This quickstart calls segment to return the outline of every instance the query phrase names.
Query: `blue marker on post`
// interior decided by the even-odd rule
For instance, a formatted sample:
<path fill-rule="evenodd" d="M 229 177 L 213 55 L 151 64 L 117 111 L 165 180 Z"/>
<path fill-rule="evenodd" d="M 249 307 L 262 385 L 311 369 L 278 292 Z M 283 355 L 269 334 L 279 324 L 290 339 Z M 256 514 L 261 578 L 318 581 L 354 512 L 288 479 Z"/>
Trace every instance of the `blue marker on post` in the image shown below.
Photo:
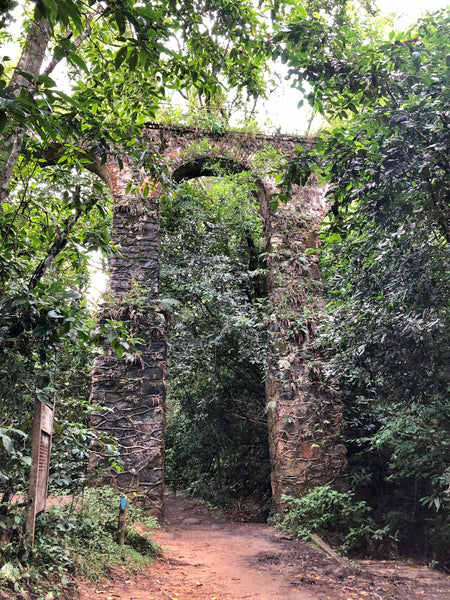
<path fill-rule="evenodd" d="M 124 546 L 125 530 L 126 518 L 127 498 L 120 498 L 120 506 L 118 520 L 119 544 L 119 545 Z"/>

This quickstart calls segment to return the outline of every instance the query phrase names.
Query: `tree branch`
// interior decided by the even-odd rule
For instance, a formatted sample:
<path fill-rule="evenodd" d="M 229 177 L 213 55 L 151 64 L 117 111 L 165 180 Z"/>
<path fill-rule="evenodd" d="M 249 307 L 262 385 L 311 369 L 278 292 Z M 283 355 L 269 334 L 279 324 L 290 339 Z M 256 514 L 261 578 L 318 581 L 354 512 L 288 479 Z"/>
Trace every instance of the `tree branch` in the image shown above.
<path fill-rule="evenodd" d="M 77 50 L 89 35 L 91 30 L 90 25 L 93 19 L 93 13 L 87 17 L 86 21 L 85 28 L 81 34 L 72 42 Z M 56 58 L 54 57 L 42 74 L 49 76 L 50 74 L 62 60 L 68 56 L 70 52 L 65 51 L 63 56 Z M 70 32 L 65 39 L 70 40 L 74 33 Z"/>
<path fill-rule="evenodd" d="M 67 219 L 63 230 L 59 230 L 47 255 L 37 266 L 29 282 L 29 288 L 30 290 L 34 288 L 46 272 L 53 261 L 68 243 L 71 232 L 81 216 L 84 208 L 85 212 L 89 212 L 94 207 L 98 200 L 98 199 L 94 197 L 91 202 L 87 203 L 84 207 L 77 208 L 75 214 L 71 219 Z M 80 188 L 78 187 L 75 192 L 76 195 L 80 196 Z"/>

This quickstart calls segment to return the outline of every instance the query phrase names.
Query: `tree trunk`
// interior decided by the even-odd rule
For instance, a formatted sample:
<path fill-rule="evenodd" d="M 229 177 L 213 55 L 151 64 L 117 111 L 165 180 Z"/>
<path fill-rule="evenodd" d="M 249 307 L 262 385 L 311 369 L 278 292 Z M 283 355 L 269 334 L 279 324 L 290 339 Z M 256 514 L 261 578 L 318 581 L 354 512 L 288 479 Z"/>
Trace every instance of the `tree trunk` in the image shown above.
<path fill-rule="evenodd" d="M 9 86 L 14 95 L 19 96 L 22 90 L 26 90 L 32 95 L 35 88 L 34 80 L 39 76 L 41 70 L 49 40 L 50 24 L 48 20 L 41 19 L 36 9 L 35 15 L 25 42 L 21 56 L 10 82 Z M 1 175 L 0 184 L 0 211 L 8 197 L 10 184 L 14 167 L 20 154 L 25 131 L 23 125 L 19 124 L 8 131 L 1 137 L 0 166 Z M 32 78 L 31 82 L 20 73 L 25 72 Z"/>

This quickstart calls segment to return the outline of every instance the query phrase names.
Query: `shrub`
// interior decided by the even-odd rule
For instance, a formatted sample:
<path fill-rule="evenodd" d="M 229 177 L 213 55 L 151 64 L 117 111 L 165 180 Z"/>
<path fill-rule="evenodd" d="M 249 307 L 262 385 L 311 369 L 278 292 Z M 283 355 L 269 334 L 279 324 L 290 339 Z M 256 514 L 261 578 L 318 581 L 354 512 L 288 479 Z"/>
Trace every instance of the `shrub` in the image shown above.
<path fill-rule="evenodd" d="M 286 503 L 286 511 L 277 525 L 282 528 L 305 540 L 309 540 L 311 533 L 322 534 L 329 542 L 339 545 L 342 551 L 366 550 L 373 551 L 375 546 L 384 545 L 390 540 L 389 528 L 375 529 L 373 520 L 369 516 L 370 508 L 365 501 L 355 501 L 353 492 L 338 492 L 326 486 L 316 488 L 302 498 L 295 498 L 283 495 L 282 500 Z"/>
<path fill-rule="evenodd" d="M 125 546 L 119 546 L 117 540 L 117 522 L 119 499 L 118 493 L 109 488 L 87 490 L 78 504 L 54 505 L 44 514 L 38 516 L 36 523 L 35 544 L 33 550 L 27 550 L 23 545 L 25 511 L 12 505 L 0 523 L 0 533 L 6 541 L 2 526 L 14 524 L 14 529 L 3 546 L 0 561 L 0 589 L 8 589 L 12 598 L 35 598 L 48 597 L 50 591 L 55 599 L 74 589 L 76 575 L 97 581 L 117 564 L 126 565 L 130 571 L 136 571 L 147 565 L 160 550 L 146 533 L 138 533 L 133 526 L 135 522 L 154 529 L 157 525 L 155 518 L 146 516 L 140 508 L 130 505 L 128 510 Z"/>

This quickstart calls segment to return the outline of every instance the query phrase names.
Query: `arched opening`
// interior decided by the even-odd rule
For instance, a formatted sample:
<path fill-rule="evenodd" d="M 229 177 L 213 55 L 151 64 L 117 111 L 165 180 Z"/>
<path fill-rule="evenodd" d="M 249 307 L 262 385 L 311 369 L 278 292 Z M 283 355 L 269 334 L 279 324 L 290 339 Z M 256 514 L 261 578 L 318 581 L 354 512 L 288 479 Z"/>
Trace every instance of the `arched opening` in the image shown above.
<path fill-rule="evenodd" d="M 246 172 L 258 173 L 251 196 L 261 231 L 267 268 L 267 307 L 261 302 L 261 313 L 255 320 L 268 335 L 268 356 L 260 381 L 265 380 L 265 391 L 259 395 L 263 421 L 268 420 L 270 461 L 249 453 L 246 445 L 234 464 L 246 490 L 255 466 L 267 466 L 266 488 L 270 474 L 273 502 L 277 510 L 283 510 L 283 495 L 299 497 L 317 485 L 345 481 L 345 450 L 341 436 L 341 413 L 338 393 L 321 378 L 321 358 L 311 342 L 322 303 L 316 253 L 318 227 L 326 212 L 324 192 L 316 186 L 295 189 L 291 201 L 274 212 L 268 209 L 278 193 L 273 175 L 293 152 L 295 139 L 272 138 L 253 136 L 210 136 L 197 130 L 171 130 L 154 128 L 146 131 L 148 143 L 164 149 L 163 157 L 167 165 L 176 165 L 175 179 L 206 181 L 205 176 L 228 174 L 243 178 Z M 130 360 L 114 356 L 112 348 L 96 358 L 92 375 L 92 397 L 94 402 L 108 407 L 107 419 L 99 420 L 94 426 L 118 439 L 124 468 L 113 480 L 120 488 L 137 493 L 156 515 L 163 517 L 165 424 L 167 311 L 160 305 L 176 305 L 179 300 L 159 289 L 160 245 L 160 208 L 165 202 L 161 186 L 139 185 L 139 167 L 126 159 L 121 170 L 114 162 L 107 166 L 114 200 L 113 229 L 114 242 L 120 251 L 111 257 L 110 285 L 119 309 L 131 320 L 134 338 L 140 338 L 139 353 Z M 232 285 L 256 280 L 247 273 L 262 274 L 266 267 L 249 269 L 249 242 L 245 240 L 246 277 L 242 277 L 243 269 L 223 277 L 211 258 L 205 259 L 203 271 L 198 269 L 205 285 L 217 280 L 222 284 L 222 296 L 214 289 L 211 298 L 220 298 L 219 308 L 234 303 L 233 295 L 227 295 Z M 205 344 L 202 339 L 214 342 L 215 353 L 219 354 L 216 341 L 226 337 L 223 333 L 245 329 L 253 321 L 245 314 L 233 321 L 235 327 L 222 327 L 216 335 L 210 332 L 209 338 L 195 337 L 201 350 Z M 182 201 L 173 213 L 174 223 L 184 216 L 186 236 L 199 237 L 193 210 Z M 185 360 L 185 373 L 191 371 L 191 380 L 185 388 L 188 392 L 201 381 L 208 361 Z M 224 475 L 223 452 L 215 456 L 216 477 L 206 481 L 205 488 L 221 491 L 218 479 Z M 214 233 L 220 225 L 208 215 L 201 222 L 203 232 L 217 243 Z M 205 287 L 197 307 L 197 313 L 208 313 L 210 298 Z M 185 259 L 187 244 L 180 236 L 174 254 Z M 179 286 L 182 290 L 196 279 L 180 271 Z M 218 410 L 203 431 L 211 431 L 224 412 Z M 234 220 L 230 230 L 235 237 L 246 229 Z M 242 377 L 234 386 L 227 382 L 226 390 L 243 391 Z M 196 418 L 202 415 L 202 403 L 196 403 L 190 413 Z M 203 243 L 197 243 L 197 251 L 190 254 L 193 264 L 203 250 Z M 240 213 L 237 204 L 227 211 L 233 218 Z M 239 354 L 230 352 L 222 363 L 226 369 L 231 358 Z M 242 464 L 251 466 L 246 475 L 239 470 Z M 183 443 L 188 438 L 184 430 L 178 437 Z M 223 251 L 224 263 L 234 262 Z M 188 317 L 196 314 L 189 304 Z M 234 489 L 230 499 L 239 497 Z M 205 457 L 200 443 L 200 457 Z"/>
<path fill-rule="evenodd" d="M 270 470 L 264 377 L 266 369 L 267 341 L 263 324 L 267 298 L 264 257 L 265 239 L 260 207 L 261 185 L 243 165 L 228 159 L 214 160 L 198 158 L 176 169 L 172 177 L 179 183 L 171 198 L 163 201 L 161 208 L 161 296 L 171 315 L 171 324 L 169 332 L 166 449 L 166 485 L 174 491 L 178 490 L 216 505 L 236 511 L 244 518 L 261 519 L 266 517 L 271 501 Z"/>

